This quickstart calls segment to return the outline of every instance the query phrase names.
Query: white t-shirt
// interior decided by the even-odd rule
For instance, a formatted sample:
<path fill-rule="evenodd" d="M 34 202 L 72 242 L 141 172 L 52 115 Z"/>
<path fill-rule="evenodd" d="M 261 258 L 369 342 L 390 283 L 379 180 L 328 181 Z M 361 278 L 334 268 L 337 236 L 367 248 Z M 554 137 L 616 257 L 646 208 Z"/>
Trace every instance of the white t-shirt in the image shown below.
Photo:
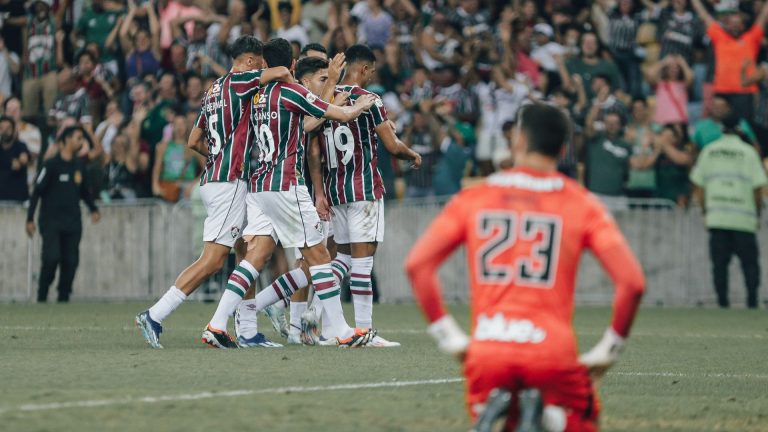
<path fill-rule="evenodd" d="M 532 50 L 531 58 L 539 64 L 544 69 L 551 72 L 556 72 L 558 68 L 555 56 L 560 55 L 565 55 L 566 51 L 565 47 L 555 42 L 549 42 L 542 46 L 537 46 Z"/>
<path fill-rule="evenodd" d="M 286 30 L 287 29 L 282 28 L 277 30 L 276 35 L 279 38 L 287 39 L 290 43 L 294 41 L 299 42 L 302 47 L 309 43 L 309 38 L 305 29 L 299 25 L 295 25 Z"/>
<path fill-rule="evenodd" d="M 12 83 L 10 65 L 5 54 L 0 54 L 0 95 L 2 95 L 3 99 L 6 99 L 12 95 L 11 87 Z M 19 56 L 15 53 L 9 50 L 8 55 L 12 62 L 19 63 L 20 61 Z"/>
<path fill-rule="evenodd" d="M 475 84 L 472 90 L 479 104 L 481 129 L 486 132 L 491 133 L 499 132 L 502 126 L 498 121 L 498 109 L 495 94 L 497 87 L 493 81 L 487 82 L 480 81 L 479 83 Z"/>
<path fill-rule="evenodd" d="M 527 99 L 529 95 L 528 87 L 524 84 L 525 76 L 518 72 L 515 79 L 510 79 L 506 82 L 512 87 L 512 91 L 503 88 L 499 88 L 494 91 L 498 115 L 498 123 L 500 126 L 509 121 L 514 121 L 518 111 Z"/>

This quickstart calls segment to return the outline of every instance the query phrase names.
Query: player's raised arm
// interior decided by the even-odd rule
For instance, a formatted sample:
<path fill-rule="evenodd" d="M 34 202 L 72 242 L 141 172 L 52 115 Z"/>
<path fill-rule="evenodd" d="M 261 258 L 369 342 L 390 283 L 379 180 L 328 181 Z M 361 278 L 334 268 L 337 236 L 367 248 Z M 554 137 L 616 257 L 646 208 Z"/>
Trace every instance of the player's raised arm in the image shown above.
<path fill-rule="evenodd" d="M 624 345 L 641 300 L 645 287 L 645 279 L 641 266 L 628 245 L 624 237 L 608 212 L 597 202 L 595 197 L 593 216 L 589 218 L 590 224 L 586 232 L 585 243 L 591 250 L 613 282 L 615 287 L 612 322 L 602 338 L 595 347 L 580 357 L 580 362 L 587 366 L 594 377 L 600 377 L 617 359 Z"/>
<path fill-rule="evenodd" d="M 406 258 L 405 268 L 417 301 L 429 323 L 428 332 L 437 342 L 440 349 L 447 353 L 462 357 L 469 343 L 469 338 L 459 327 L 451 315 L 447 314 L 443 300 L 441 286 L 438 276 L 438 270 L 441 265 L 465 240 L 465 219 L 459 195 L 449 203 L 415 244 Z"/>
<path fill-rule="evenodd" d="M 345 61 L 345 57 L 343 53 L 338 53 L 329 63 L 327 77 L 324 82 L 322 90 L 320 93 L 320 98 L 325 101 L 332 102 L 341 107 L 343 104 L 332 101 L 334 94 L 336 85 L 346 64 Z M 322 119 L 308 118 L 305 121 L 305 131 L 310 132 L 315 131 L 323 125 L 324 121 Z M 297 64 L 297 79 L 299 66 Z"/>

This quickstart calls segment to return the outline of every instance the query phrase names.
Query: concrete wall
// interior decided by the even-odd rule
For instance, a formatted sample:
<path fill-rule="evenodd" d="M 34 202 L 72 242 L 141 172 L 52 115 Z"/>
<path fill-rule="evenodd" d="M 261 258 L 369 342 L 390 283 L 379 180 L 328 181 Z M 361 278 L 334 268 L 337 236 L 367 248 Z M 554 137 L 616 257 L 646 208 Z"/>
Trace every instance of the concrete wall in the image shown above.
<path fill-rule="evenodd" d="M 93 225 L 84 217 L 80 264 L 75 282 L 73 300 L 100 301 L 145 300 L 157 298 L 172 284 L 176 276 L 199 255 L 201 248 L 201 228 L 204 211 L 197 205 L 183 203 L 173 206 L 155 202 L 141 204 L 103 206 L 101 224 Z M 616 210 L 614 215 L 643 265 L 648 281 L 647 303 L 673 305 L 714 304 L 715 298 L 711 283 L 707 233 L 699 210 L 683 211 L 662 205 L 646 209 Z M 380 246 L 375 266 L 382 302 L 408 302 L 413 300 L 402 267 L 403 260 L 411 246 L 441 208 L 441 202 L 408 202 L 401 204 L 388 203 L 386 211 L 387 228 L 386 241 Z M 0 302 L 27 301 L 35 297 L 39 271 L 41 243 L 39 236 L 28 242 L 24 229 L 26 208 L 2 206 L 0 212 Z M 611 304 L 612 286 L 591 256 L 586 256 L 581 265 L 576 300 L 582 304 Z M 467 299 L 467 278 L 463 252 L 458 252 L 441 270 L 446 299 L 464 303 Z M 740 268 L 735 258 L 731 268 L 731 299 L 734 304 L 743 303 L 745 296 Z M 768 231 L 764 227 L 759 235 L 762 248 L 768 245 Z M 762 281 L 768 280 L 768 260 L 762 258 Z M 221 284 L 220 278 L 206 288 L 216 291 Z M 763 286 L 761 298 L 767 298 L 767 291 Z M 764 217 L 763 228 L 768 218 Z"/>

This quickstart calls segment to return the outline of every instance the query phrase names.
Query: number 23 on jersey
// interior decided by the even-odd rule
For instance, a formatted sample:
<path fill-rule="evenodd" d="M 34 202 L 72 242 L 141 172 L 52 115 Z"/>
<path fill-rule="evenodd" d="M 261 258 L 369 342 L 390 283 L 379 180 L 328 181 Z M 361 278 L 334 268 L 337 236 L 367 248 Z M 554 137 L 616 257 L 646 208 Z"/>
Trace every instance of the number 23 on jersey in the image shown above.
<path fill-rule="evenodd" d="M 478 213 L 475 228 L 475 236 L 481 243 L 475 256 L 478 282 L 487 285 L 502 285 L 513 284 L 519 286 L 548 289 L 553 287 L 556 278 L 562 226 L 562 220 L 558 215 L 535 213 L 520 213 L 504 210 L 491 210 Z M 515 255 L 509 254 L 515 248 Z"/>

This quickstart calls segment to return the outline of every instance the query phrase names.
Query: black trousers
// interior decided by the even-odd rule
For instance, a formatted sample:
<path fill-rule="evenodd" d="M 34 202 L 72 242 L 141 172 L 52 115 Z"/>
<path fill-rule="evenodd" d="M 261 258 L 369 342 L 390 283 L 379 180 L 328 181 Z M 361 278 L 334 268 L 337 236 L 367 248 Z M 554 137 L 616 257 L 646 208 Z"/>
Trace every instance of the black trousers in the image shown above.
<path fill-rule="evenodd" d="M 58 302 L 68 302 L 72 289 L 72 285 L 79 262 L 79 244 L 81 239 L 82 227 L 61 227 L 53 225 L 41 227 L 42 245 L 42 263 L 39 281 L 38 294 L 38 302 L 46 302 L 50 285 L 54 280 L 57 267 L 59 267 Z"/>
<path fill-rule="evenodd" d="M 743 273 L 747 292 L 747 306 L 755 309 L 758 305 L 758 289 L 760 281 L 759 253 L 755 234 L 741 231 L 714 229 L 709 229 L 710 236 L 709 243 L 714 286 L 718 299 L 718 304 L 722 307 L 728 307 L 730 303 L 728 297 L 728 285 L 729 275 L 728 268 L 732 255 L 736 255 L 739 259 Z"/>

